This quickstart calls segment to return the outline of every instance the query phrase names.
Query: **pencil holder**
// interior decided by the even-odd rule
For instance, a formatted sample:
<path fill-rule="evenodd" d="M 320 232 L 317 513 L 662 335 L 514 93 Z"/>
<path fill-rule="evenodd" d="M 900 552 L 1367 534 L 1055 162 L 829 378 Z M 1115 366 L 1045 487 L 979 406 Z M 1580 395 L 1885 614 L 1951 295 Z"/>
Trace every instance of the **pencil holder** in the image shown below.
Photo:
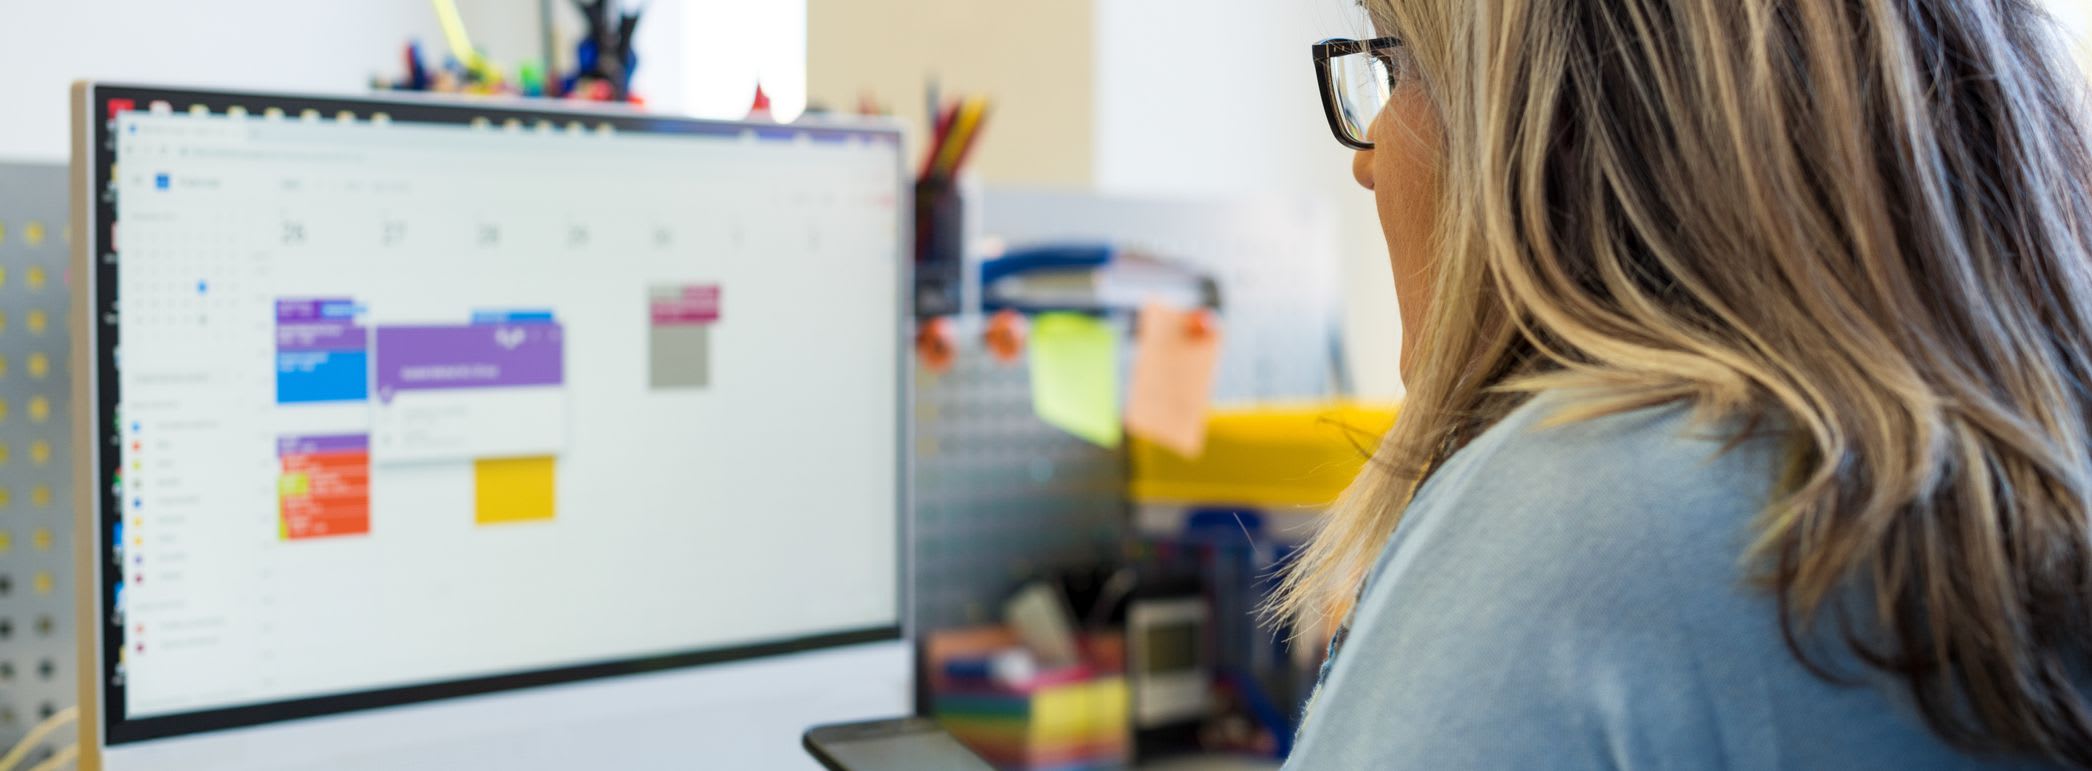
<path fill-rule="evenodd" d="M 916 183 L 915 236 L 915 300 L 917 316 L 922 317 L 954 314 L 960 311 L 965 247 L 965 206 L 957 186 L 950 177 L 928 177 Z"/>

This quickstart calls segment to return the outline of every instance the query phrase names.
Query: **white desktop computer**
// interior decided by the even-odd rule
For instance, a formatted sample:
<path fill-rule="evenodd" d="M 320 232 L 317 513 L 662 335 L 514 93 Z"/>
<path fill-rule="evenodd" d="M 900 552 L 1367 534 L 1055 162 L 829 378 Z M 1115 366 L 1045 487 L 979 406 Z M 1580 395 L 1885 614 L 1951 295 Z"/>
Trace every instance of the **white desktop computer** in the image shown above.
<path fill-rule="evenodd" d="M 88 83 L 75 86 L 74 325 L 84 768 L 764 768 L 805 764 L 797 738 L 811 724 L 905 713 L 910 679 L 902 634 L 907 378 L 903 338 L 907 206 L 898 133 L 890 128 L 724 123 L 516 102 L 474 103 L 239 94 Z"/>

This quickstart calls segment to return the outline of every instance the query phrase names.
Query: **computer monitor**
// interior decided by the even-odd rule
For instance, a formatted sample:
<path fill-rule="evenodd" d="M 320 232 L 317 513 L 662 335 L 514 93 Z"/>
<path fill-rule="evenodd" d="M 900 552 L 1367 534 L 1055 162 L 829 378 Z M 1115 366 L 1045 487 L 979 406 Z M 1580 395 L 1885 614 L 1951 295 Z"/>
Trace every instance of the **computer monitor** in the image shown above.
<path fill-rule="evenodd" d="M 712 122 L 536 103 L 299 97 L 82 83 L 75 87 L 75 358 L 79 412 L 84 751 L 101 768 L 381 766 L 500 760 L 500 767 L 565 766 L 574 757 L 687 767 L 693 757 L 798 758 L 797 732 L 814 722 L 901 712 L 909 701 L 901 633 L 906 371 L 903 365 L 906 208 L 899 133 L 889 128 Z"/>

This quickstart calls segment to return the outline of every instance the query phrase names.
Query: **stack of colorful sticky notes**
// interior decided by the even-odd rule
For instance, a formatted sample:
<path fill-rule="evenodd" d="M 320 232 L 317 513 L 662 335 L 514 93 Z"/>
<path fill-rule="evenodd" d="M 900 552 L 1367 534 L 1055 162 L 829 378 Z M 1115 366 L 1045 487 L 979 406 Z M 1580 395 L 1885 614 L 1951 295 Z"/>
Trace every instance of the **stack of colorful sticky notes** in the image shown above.
<path fill-rule="evenodd" d="M 1033 771 L 1120 768 L 1129 761 L 1131 748 L 1128 718 L 1129 694 L 1124 676 L 1086 674 L 1057 681 L 1049 674 L 1036 683 L 1007 688 L 964 689 L 939 693 L 935 699 L 936 718 L 957 738 L 1000 769 Z"/>
<path fill-rule="evenodd" d="M 1086 661 L 1078 665 L 1042 671 L 1026 664 L 1029 657 L 1012 633 L 1000 626 L 933 633 L 927 641 L 925 655 L 934 701 L 935 718 L 955 737 L 1003 771 L 1068 771 L 1123 768 L 1131 759 L 1130 694 L 1123 672 L 1123 640 L 1115 635 L 1093 635 L 1083 641 Z"/>

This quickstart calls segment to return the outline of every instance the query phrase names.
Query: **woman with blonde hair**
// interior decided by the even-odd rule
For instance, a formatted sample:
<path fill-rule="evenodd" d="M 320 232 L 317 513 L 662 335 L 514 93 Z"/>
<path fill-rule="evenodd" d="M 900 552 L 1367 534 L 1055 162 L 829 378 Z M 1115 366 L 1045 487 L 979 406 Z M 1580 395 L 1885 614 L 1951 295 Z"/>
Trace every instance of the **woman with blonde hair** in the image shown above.
<path fill-rule="evenodd" d="M 1291 762 L 1301 768 L 1884 768 L 2092 766 L 2092 164 L 2079 114 L 2087 93 L 2031 0 L 1363 0 L 1380 37 L 1315 47 L 1330 122 L 1377 200 L 1401 298 L 1407 399 L 1398 425 L 1289 574 L 1275 609 L 1307 629 L 1339 629 Z"/>

